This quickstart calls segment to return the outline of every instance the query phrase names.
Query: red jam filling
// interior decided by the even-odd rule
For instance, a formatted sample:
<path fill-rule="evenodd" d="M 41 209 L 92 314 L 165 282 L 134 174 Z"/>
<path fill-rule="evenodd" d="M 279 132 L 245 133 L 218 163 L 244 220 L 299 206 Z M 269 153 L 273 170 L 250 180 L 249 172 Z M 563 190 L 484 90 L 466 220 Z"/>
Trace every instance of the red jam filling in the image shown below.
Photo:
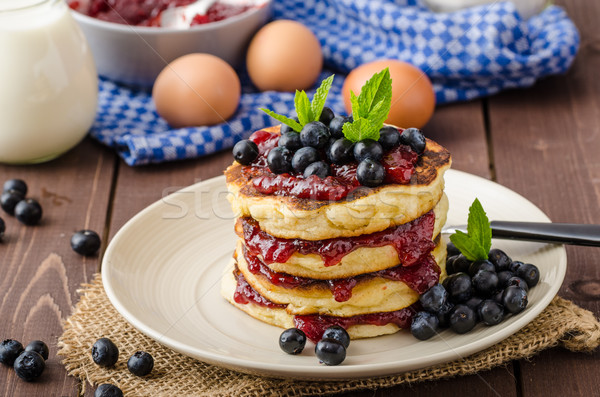
<path fill-rule="evenodd" d="M 85 9 L 86 1 L 69 0 L 68 3 L 71 8 L 92 17 L 105 21 L 129 25 L 146 26 L 160 26 L 160 13 L 168 8 L 185 6 L 195 2 L 197 0 L 159 0 L 155 1 L 141 0 L 90 0 Z M 210 6 L 204 15 L 197 14 L 191 21 L 191 26 L 203 24 L 222 20 L 232 16 L 237 15 L 253 7 L 246 5 L 236 5 L 217 2 Z"/>
<path fill-rule="evenodd" d="M 331 165 L 331 171 L 332 175 L 322 179 L 316 176 L 305 178 L 301 175 L 284 173 L 279 175 L 273 174 L 268 168 L 266 158 L 270 150 L 277 146 L 280 135 L 261 130 L 252 134 L 249 139 L 258 145 L 259 155 L 251 165 L 243 168 L 244 174 L 252 180 L 253 185 L 258 192 L 268 195 L 292 196 L 305 199 L 336 201 L 344 199 L 360 185 L 356 177 L 356 169 L 358 164 L 354 162 L 343 166 Z M 409 146 L 400 145 L 385 154 L 382 163 L 386 170 L 386 176 L 385 183 L 396 184 L 409 184 L 419 157 Z M 321 157 L 326 160 L 325 152 Z"/>
<path fill-rule="evenodd" d="M 325 285 L 329 288 L 337 302 L 344 302 L 349 300 L 352 296 L 352 289 L 357 285 L 360 280 L 373 277 L 383 277 L 391 280 L 404 282 L 412 289 L 421 295 L 439 281 L 440 269 L 435 261 L 430 255 L 421 260 L 417 265 L 406 267 L 401 265 L 388 269 L 352 277 L 328 280 L 319 280 L 295 276 L 284 273 L 274 272 L 256 256 L 245 250 L 244 255 L 249 271 L 254 274 L 259 274 L 265 277 L 274 285 L 286 288 L 306 287 L 312 285 L 321 283 Z"/>
<path fill-rule="evenodd" d="M 380 232 L 353 237 L 328 239 L 316 241 L 297 239 L 285 239 L 275 237 L 261 230 L 257 222 L 251 218 L 246 217 L 241 219 L 245 244 L 252 254 L 261 256 L 264 262 L 268 264 L 275 263 L 285 263 L 296 252 L 306 255 L 311 254 L 318 254 L 324 262 L 325 266 L 337 265 L 345 255 L 360 247 L 379 247 L 391 244 L 397 251 L 400 262 L 405 266 L 415 265 L 420 259 L 429 254 L 436 245 L 431 241 L 435 222 L 435 215 L 433 211 L 405 224 L 389 228 Z"/>
<path fill-rule="evenodd" d="M 241 273 L 237 269 L 234 273 L 237 281 L 236 289 L 233 297 L 235 302 L 239 304 L 244 304 L 253 303 L 264 307 L 273 308 L 284 308 L 288 305 L 282 304 L 277 304 L 267 299 L 261 295 L 253 288 L 248 283 Z"/>

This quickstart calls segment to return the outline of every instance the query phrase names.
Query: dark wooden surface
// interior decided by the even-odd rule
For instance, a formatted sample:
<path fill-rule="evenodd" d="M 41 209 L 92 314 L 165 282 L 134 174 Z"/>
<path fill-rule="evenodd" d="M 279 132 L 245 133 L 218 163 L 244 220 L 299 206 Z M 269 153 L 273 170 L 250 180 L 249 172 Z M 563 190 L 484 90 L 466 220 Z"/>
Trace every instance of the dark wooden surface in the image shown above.
<path fill-rule="evenodd" d="M 230 161 L 230 153 L 221 153 L 198 160 L 138 168 L 129 168 L 108 149 L 88 139 L 56 161 L 34 166 L 0 166 L 0 182 L 10 178 L 23 178 L 29 183 L 31 197 L 39 198 L 44 210 L 43 222 L 37 227 L 23 227 L 12 217 L 0 214 L 7 224 L 6 236 L 0 247 L 0 338 L 14 338 L 25 342 L 40 338 L 51 346 L 46 372 L 38 382 L 28 383 L 19 380 L 11 369 L 0 367 L 0 396 L 64 396 L 93 395 L 93 388 L 67 376 L 56 354 L 56 341 L 61 332 L 61 323 L 69 314 L 78 298 L 76 290 L 100 268 L 100 258 L 84 258 L 71 251 L 69 240 L 74 231 L 89 227 L 103 234 L 103 247 L 125 222 L 144 207 L 176 189 L 220 174 Z M 580 29 L 582 40 L 580 52 L 572 69 L 564 75 L 547 78 L 528 89 L 505 92 L 487 99 L 439 107 L 425 130 L 427 135 L 449 148 L 454 158 L 454 168 L 492 179 L 518 192 L 536 204 L 555 221 L 590 223 L 600 223 L 600 80 L 597 76 L 600 65 L 600 29 L 596 26 L 600 15 L 600 4 L 596 2 L 560 1 Z M 426 396 L 597 396 L 600 383 L 600 351 L 592 354 L 573 353 L 555 347 L 535 357 L 472 376 L 395 388 L 345 394 L 349 396 L 384 396 L 401 395 Z M 559 294 L 600 316 L 600 248 L 568 247 L 568 272 Z"/>

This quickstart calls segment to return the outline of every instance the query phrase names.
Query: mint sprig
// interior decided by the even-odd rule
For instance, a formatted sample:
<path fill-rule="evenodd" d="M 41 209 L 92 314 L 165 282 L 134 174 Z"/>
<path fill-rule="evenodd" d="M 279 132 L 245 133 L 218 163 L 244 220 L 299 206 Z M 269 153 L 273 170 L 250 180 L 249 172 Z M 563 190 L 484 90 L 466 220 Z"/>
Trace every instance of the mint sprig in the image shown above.
<path fill-rule="evenodd" d="M 489 220 L 479 200 L 476 198 L 469 209 L 467 229 L 467 233 L 458 230 L 449 237 L 451 241 L 461 252 L 467 259 L 472 261 L 488 259 L 488 255 L 491 245 L 492 234 Z"/>
<path fill-rule="evenodd" d="M 352 91 L 350 94 L 352 109 L 353 123 L 344 123 L 343 130 L 344 136 L 351 141 L 356 142 L 366 138 L 375 140 L 379 140 L 379 132 L 388 116 L 391 107 L 392 89 L 392 83 L 388 67 L 370 78 L 361 89 L 360 95 L 357 97 Z"/>
<path fill-rule="evenodd" d="M 304 126 L 310 122 L 319 120 L 329 91 L 332 85 L 334 75 L 331 75 L 322 81 L 321 85 L 317 89 L 311 103 L 308 96 L 304 90 L 296 90 L 294 101 L 296 113 L 297 113 L 298 121 L 295 120 L 283 115 L 278 114 L 266 108 L 259 108 L 261 110 L 282 123 L 287 125 L 295 131 L 300 132 Z"/>

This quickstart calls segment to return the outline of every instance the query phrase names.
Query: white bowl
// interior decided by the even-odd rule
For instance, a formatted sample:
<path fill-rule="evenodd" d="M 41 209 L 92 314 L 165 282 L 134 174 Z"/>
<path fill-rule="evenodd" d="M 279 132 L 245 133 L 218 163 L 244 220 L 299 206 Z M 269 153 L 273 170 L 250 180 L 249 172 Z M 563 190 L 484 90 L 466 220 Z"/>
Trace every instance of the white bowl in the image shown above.
<path fill-rule="evenodd" d="M 243 62 L 247 45 L 254 34 L 270 17 L 270 0 L 262 6 L 256 7 L 242 13 L 223 20 L 195 26 L 185 29 L 133 26 L 104 21 L 83 14 L 76 11 L 71 12 L 82 29 L 91 49 L 99 75 L 121 83 L 138 86 L 151 86 L 159 73 L 168 63 L 181 56 L 191 53 L 208 53 L 218 56 L 234 67 L 239 66 Z"/>

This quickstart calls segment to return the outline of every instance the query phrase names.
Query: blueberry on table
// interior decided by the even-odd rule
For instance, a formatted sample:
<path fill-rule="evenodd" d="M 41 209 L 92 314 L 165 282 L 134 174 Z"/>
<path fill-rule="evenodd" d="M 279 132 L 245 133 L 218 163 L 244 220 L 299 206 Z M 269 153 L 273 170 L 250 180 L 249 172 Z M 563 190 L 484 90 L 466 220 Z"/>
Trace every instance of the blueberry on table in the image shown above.
<path fill-rule="evenodd" d="M 123 397 L 123 393 L 120 388 L 114 385 L 110 384 L 100 384 L 94 393 L 94 397 Z"/>
<path fill-rule="evenodd" d="M 148 375 L 152 370 L 154 366 L 154 362 L 153 358 L 149 353 L 141 351 L 136 351 L 129 359 L 127 363 L 127 367 L 130 372 L 135 375 L 140 377 Z"/>
<path fill-rule="evenodd" d="M 458 257 L 460 255 L 454 255 L 450 256 L 447 256 L 446 262 L 445 267 L 446 265 L 446 273 L 449 275 L 455 273 L 454 266 L 454 262 Z"/>
<path fill-rule="evenodd" d="M 507 283 L 506 287 L 511 286 L 516 286 L 522 289 L 527 293 L 529 289 L 528 285 L 525 280 L 524 280 L 517 276 L 512 276 L 507 282 Z"/>
<path fill-rule="evenodd" d="M 508 270 L 505 270 L 498 273 L 497 272 L 498 280 L 498 287 L 503 289 L 507 287 L 508 285 L 508 280 L 516 275 L 512 272 Z"/>
<path fill-rule="evenodd" d="M 378 162 L 371 159 L 365 159 L 358 164 L 357 171 L 356 175 L 359 183 L 364 186 L 370 187 L 374 187 L 378 186 L 382 184 L 385 178 L 385 168 Z"/>
<path fill-rule="evenodd" d="M 464 304 L 469 307 L 477 313 L 479 306 L 483 301 L 484 300 L 480 297 L 476 296 L 472 296 L 469 300 L 467 300 Z"/>
<path fill-rule="evenodd" d="M 278 141 L 278 146 L 282 146 L 292 151 L 295 151 L 303 147 L 300 137 L 300 134 L 294 131 L 291 131 L 281 135 Z"/>
<path fill-rule="evenodd" d="M 445 279 L 443 284 L 447 291 L 448 291 L 450 300 L 456 303 L 462 303 L 468 300 L 471 296 L 472 282 L 470 277 L 465 273 L 460 272 L 452 275 Z"/>
<path fill-rule="evenodd" d="M 346 122 L 350 122 L 351 121 L 348 117 L 342 116 L 335 116 L 330 122 L 329 124 L 329 128 L 331 136 L 338 138 L 342 138 L 344 137 L 343 130 L 343 126 Z"/>
<path fill-rule="evenodd" d="M 400 138 L 400 143 L 406 145 L 410 146 L 416 153 L 420 155 L 423 153 L 426 146 L 426 138 L 420 130 L 416 128 L 407 128 L 401 133 Z"/>
<path fill-rule="evenodd" d="M 482 270 L 486 270 L 488 271 L 495 272 L 495 268 L 494 266 L 490 261 L 486 260 L 479 260 L 472 262 L 468 270 L 468 274 L 472 277 L 477 273 Z"/>
<path fill-rule="evenodd" d="M 516 275 L 525 281 L 530 288 L 534 287 L 539 282 L 540 274 L 539 270 L 536 266 L 532 264 L 526 263 L 519 267 L 516 273 Z"/>
<path fill-rule="evenodd" d="M 381 160 L 383 156 L 383 149 L 381 145 L 376 141 L 371 139 L 364 139 L 357 142 L 354 146 L 353 153 L 355 158 L 358 163 L 366 159 L 371 159 L 377 161 Z"/>
<path fill-rule="evenodd" d="M 87 256 L 94 255 L 99 249 L 101 245 L 101 240 L 99 236 L 95 231 L 89 230 L 82 230 L 73 234 L 70 241 L 72 249 L 77 253 L 81 255 Z"/>
<path fill-rule="evenodd" d="M 0 344 L 0 363 L 7 365 L 12 365 L 16 359 L 24 350 L 22 344 L 18 341 L 11 339 L 4 339 Z"/>
<path fill-rule="evenodd" d="M 306 168 L 309 165 L 315 162 L 319 161 L 319 153 L 316 148 L 310 147 L 302 147 L 295 152 L 293 156 L 291 161 L 292 167 L 297 173 L 303 173 Z"/>
<path fill-rule="evenodd" d="M 478 310 L 478 314 L 480 319 L 484 324 L 489 325 L 494 325 L 498 324 L 503 321 L 504 315 L 504 309 L 502 305 L 497 302 L 493 300 L 485 300 L 479 305 Z"/>
<path fill-rule="evenodd" d="M 333 118 L 335 117 L 335 115 L 332 109 L 328 107 L 324 107 L 319 118 L 319 121 L 325 125 L 328 126 Z"/>
<path fill-rule="evenodd" d="M 42 208 L 36 200 L 31 198 L 26 199 L 22 200 L 15 206 L 14 211 L 15 217 L 22 223 L 29 226 L 38 224 L 41 219 L 42 215 Z"/>
<path fill-rule="evenodd" d="M 45 342 L 38 340 L 33 340 L 35 341 L 31 341 L 25 348 L 25 351 L 34 351 L 38 353 L 42 356 L 44 360 L 47 360 L 49 356 L 49 349 Z"/>
<path fill-rule="evenodd" d="M 461 253 L 459 249 L 451 242 L 449 242 L 448 241 L 446 251 L 447 249 L 447 255 L 449 256 L 460 255 Z"/>
<path fill-rule="evenodd" d="M 455 332 L 459 334 L 463 334 L 473 329 L 476 324 L 476 317 L 475 312 L 471 308 L 464 304 L 459 304 L 455 306 L 450 315 L 449 324 L 450 322 L 450 328 Z"/>
<path fill-rule="evenodd" d="M 337 340 L 341 342 L 343 346 L 347 349 L 350 343 L 350 337 L 347 331 L 343 327 L 336 325 L 334 325 L 329 327 L 325 330 L 323 334 L 322 339 L 326 339 L 328 338 Z"/>
<path fill-rule="evenodd" d="M 10 179 L 5 182 L 3 186 L 3 192 L 5 192 L 11 190 L 15 190 L 21 193 L 23 195 L 21 196 L 26 196 L 28 189 L 27 185 L 23 180 L 19 179 Z"/>
<path fill-rule="evenodd" d="M 449 323 L 450 315 L 454 307 L 453 303 L 448 302 L 436 313 L 435 314 L 439 322 L 439 327 L 441 328 L 445 328 L 449 327 Z"/>
<path fill-rule="evenodd" d="M 302 129 L 300 133 L 300 137 L 303 145 L 313 147 L 319 149 L 325 148 L 328 143 L 331 136 L 328 128 L 322 123 L 318 121 L 313 121 L 306 124 Z"/>
<path fill-rule="evenodd" d="M 503 251 L 499 249 L 491 249 L 488 254 L 488 258 L 491 263 L 495 266 L 496 272 L 500 272 L 505 270 L 509 270 L 511 263 L 511 258 Z"/>
<path fill-rule="evenodd" d="M 14 215 L 15 208 L 17 204 L 25 198 L 23 194 L 16 190 L 11 189 L 3 192 L 0 196 L 0 206 L 6 213 L 10 215 Z"/>
<path fill-rule="evenodd" d="M 473 276 L 472 281 L 473 286 L 475 290 L 479 295 L 484 296 L 491 296 L 496 290 L 499 282 L 497 274 L 493 271 L 485 270 L 481 270 Z"/>
<path fill-rule="evenodd" d="M 304 177 L 307 178 L 313 175 L 315 175 L 322 179 L 323 179 L 330 175 L 331 171 L 329 166 L 326 162 L 322 161 L 319 161 L 312 163 L 308 166 L 307 166 L 303 174 Z"/>
<path fill-rule="evenodd" d="M 110 339 L 106 338 L 99 338 L 94 344 L 91 351 L 92 355 L 93 361 L 100 366 L 105 367 L 111 367 L 118 361 L 119 351 L 117 347 Z"/>
<path fill-rule="evenodd" d="M 14 362 L 13 367 L 17 376 L 26 381 L 31 382 L 40 377 L 43 372 L 45 368 L 45 361 L 43 357 L 38 353 L 34 351 L 25 351 L 20 354 Z"/>
<path fill-rule="evenodd" d="M 243 165 L 249 165 L 258 157 L 259 153 L 258 146 L 253 141 L 247 140 L 242 140 L 235 144 L 232 151 L 234 159 L 239 163 Z"/>
<path fill-rule="evenodd" d="M 346 138 L 340 138 L 335 140 L 329 148 L 327 153 L 328 159 L 331 163 L 339 165 L 343 165 L 348 163 L 354 160 L 354 156 L 353 152 L 354 148 L 354 143 Z"/>
<path fill-rule="evenodd" d="M 291 171 L 292 167 L 292 161 L 293 153 L 285 147 L 275 147 L 268 152 L 267 159 L 267 163 L 269 168 L 273 173 L 278 174 L 286 173 Z"/>
<path fill-rule="evenodd" d="M 305 334 L 302 330 L 295 328 L 289 328 L 282 332 L 279 338 L 279 345 L 282 350 L 287 353 L 294 355 L 298 354 L 302 352 L 305 346 L 307 338 Z"/>
<path fill-rule="evenodd" d="M 528 299 L 527 292 L 521 288 L 514 286 L 508 286 L 504 291 L 502 297 L 502 302 L 505 309 L 509 312 L 515 314 L 520 312 L 524 310 L 528 303 Z"/>
<path fill-rule="evenodd" d="M 522 266 L 524 263 L 520 261 L 512 261 L 510 265 L 508 270 L 516 274 L 516 273 L 520 266 Z"/>
<path fill-rule="evenodd" d="M 315 353 L 317 357 L 320 361 L 326 365 L 331 366 L 337 365 L 343 362 L 346 356 L 346 349 L 342 343 L 338 340 L 329 338 L 325 338 L 320 340 L 315 347 Z"/>
<path fill-rule="evenodd" d="M 463 254 L 459 254 L 459 256 L 457 257 L 453 263 L 453 273 L 460 273 L 458 272 L 466 273 L 468 272 L 472 262 L 466 258 Z"/>
<path fill-rule="evenodd" d="M 410 329 L 413 336 L 420 340 L 425 340 L 429 339 L 435 335 L 438 331 L 439 325 L 439 320 L 436 315 L 425 311 L 421 311 L 416 314 L 412 321 Z"/>
<path fill-rule="evenodd" d="M 380 136 L 378 141 L 384 150 L 390 150 L 394 148 L 400 144 L 400 133 L 397 128 L 390 126 L 383 126 L 379 132 Z"/>
<path fill-rule="evenodd" d="M 448 297 L 448 293 L 444 287 L 440 284 L 436 284 L 427 291 L 420 296 L 419 300 L 424 310 L 433 313 L 440 311 L 447 301 Z"/>

